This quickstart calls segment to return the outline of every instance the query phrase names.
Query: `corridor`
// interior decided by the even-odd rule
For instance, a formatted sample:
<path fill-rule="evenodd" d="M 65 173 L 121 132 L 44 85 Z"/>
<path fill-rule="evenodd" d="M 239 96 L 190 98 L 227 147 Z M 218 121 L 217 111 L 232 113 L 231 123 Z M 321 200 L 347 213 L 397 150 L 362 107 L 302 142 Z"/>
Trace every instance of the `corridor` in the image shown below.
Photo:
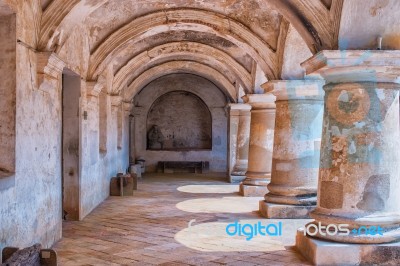
<path fill-rule="evenodd" d="M 110 197 L 80 222 L 69 221 L 63 223 L 63 239 L 54 246 L 59 256 L 59 265 L 227 265 L 310 265 L 292 247 L 295 243 L 295 226 L 303 224 L 308 220 L 282 220 L 283 232 L 281 237 L 255 237 L 248 242 L 244 236 L 228 236 L 225 231 L 226 225 L 235 221 L 242 223 L 251 222 L 275 223 L 279 221 L 259 218 L 258 211 L 259 198 L 250 198 L 242 197 L 237 193 L 238 185 L 232 185 L 225 182 L 223 176 L 209 175 L 175 174 L 170 175 L 152 174 L 139 181 L 138 189 L 132 197 Z"/>

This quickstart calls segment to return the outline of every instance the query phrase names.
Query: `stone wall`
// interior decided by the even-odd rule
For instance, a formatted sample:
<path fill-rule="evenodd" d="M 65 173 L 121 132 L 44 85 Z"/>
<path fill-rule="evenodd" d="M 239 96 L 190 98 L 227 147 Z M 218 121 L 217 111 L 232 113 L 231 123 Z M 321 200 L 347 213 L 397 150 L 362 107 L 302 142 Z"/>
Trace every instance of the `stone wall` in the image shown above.
<path fill-rule="evenodd" d="M 173 74 L 158 79 L 152 82 L 148 85 L 134 98 L 135 108 L 135 156 L 142 157 L 146 160 L 147 171 L 151 172 L 156 171 L 157 161 L 210 161 L 210 170 L 216 172 L 227 172 L 227 126 L 228 116 L 225 108 L 227 104 L 225 95 L 211 82 L 198 76 L 187 74 Z M 165 151 L 157 151 L 147 150 L 146 142 L 147 134 L 146 121 L 149 112 L 153 104 L 158 98 L 166 93 L 175 91 L 188 91 L 194 94 L 202 100 L 207 106 L 211 113 L 212 121 L 212 150 L 206 150 Z M 188 113 L 178 109 L 175 110 L 168 108 L 171 116 L 178 115 L 185 119 Z M 189 135 L 190 132 L 186 130 L 182 135 Z M 188 121 L 188 123 L 196 123 L 196 121 Z M 175 105 L 179 108 L 179 102 Z"/>
<path fill-rule="evenodd" d="M 285 48 L 283 56 L 282 69 L 282 80 L 303 79 L 305 73 L 303 69 L 300 64 L 312 56 L 312 54 L 304 41 L 299 34 L 291 24 L 290 26 L 287 35 L 285 43 Z"/>
<path fill-rule="evenodd" d="M 15 172 L 15 116 L 16 78 L 16 24 L 15 15 L 10 15 L 0 16 L 0 36 L 2 36 L 0 40 L 0 49 L 5 52 L 0 53 L 0 124 L 0 179 Z"/>
<path fill-rule="evenodd" d="M 195 95 L 186 91 L 175 91 L 164 94 L 156 100 L 152 107 L 149 111 L 147 119 L 147 145 L 148 149 L 161 150 L 181 150 L 212 149 L 212 127 L 211 114 L 204 102 Z M 157 137 L 154 128 L 158 128 L 160 132 Z"/>
<path fill-rule="evenodd" d="M 15 175 L 0 181 L 0 223 L 1 227 L 0 242 L 0 248 L 11 245 L 26 246 L 39 241 L 45 246 L 50 246 L 61 237 L 62 214 L 61 209 L 61 121 L 60 86 L 61 82 L 54 82 L 37 88 L 35 81 L 36 66 L 35 53 L 25 46 L 17 45 L 17 74 L 16 97 L 17 101 L 16 112 L 16 171 Z"/>
<path fill-rule="evenodd" d="M 37 30 L 33 29 L 37 25 L 34 21 L 36 15 L 33 10 L 31 1 L 21 1 L 18 7 L 16 37 L 12 38 L 13 27 L 1 28 L 1 36 L 10 36 L 9 40 L 3 37 L 0 41 L 2 49 L 1 56 L 9 59 L 9 66 L 2 58 L 0 88 L 7 88 L 7 94 L 1 94 L 1 99 L 12 103 L 13 91 L 12 82 L 14 76 L 15 106 L 15 123 L 15 142 L 11 139 L 6 143 L 15 148 L 15 156 L 2 150 L 10 158 L 15 158 L 15 174 L 4 178 L 0 178 L 0 250 L 6 246 L 27 246 L 39 242 L 45 247 L 50 247 L 61 238 L 62 232 L 62 78 L 63 68 L 61 62 L 56 60 L 54 66 L 49 60 L 50 53 L 41 54 L 34 50 Z M 91 96 L 86 82 L 82 81 L 79 102 L 78 124 L 79 128 L 79 198 L 79 219 L 83 218 L 109 195 L 109 179 L 118 172 L 127 170 L 128 164 L 128 134 L 127 119 L 129 114 L 122 109 L 122 124 L 118 133 L 117 113 L 111 106 L 110 94 L 106 95 L 106 107 L 107 135 L 106 142 L 107 151 L 100 151 L 99 140 L 99 109 L 98 97 Z M 13 115 L 12 108 L 5 110 L 1 110 L 1 114 Z M 0 121 L 1 128 L 12 125 L 6 121 Z M 118 134 L 121 138 L 121 148 L 117 149 Z M 13 72 L 12 62 L 17 64 Z M 87 118 L 83 116 L 83 111 L 87 112 Z M 16 48 L 14 53 L 11 43 Z M 68 61 L 68 66 L 74 62 Z M 68 67 L 74 70 L 78 67 Z M 107 87 L 102 90 L 107 93 Z M 16 43 L 17 38 L 21 43 Z M 6 105 L 1 104 L 1 109 Z"/>
<path fill-rule="evenodd" d="M 352 0 L 350 1 L 344 1 L 343 11 L 341 16 L 339 40 L 339 45 L 340 49 L 370 49 L 375 50 L 377 47 L 377 37 L 379 36 L 383 37 L 382 48 L 388 50 L 400 49 L 400 26 L 399 22 L 400 8 L 400 1 L 394 0 Z"/>
<path fill-rule="evenodd" d="M 87 119 L 82 116 L 80 125 L 81 135 L 81 154 L 82 156 L 80 168 L 80 198 L 80 220 L 88 214 L 97 206 L 109 196 L 109 185 L 111 177 L 115 176 L 119 172 L 125 172 L 129 166 L 129 145 L 127 120 L 129 114 L 122 109 L 122 104 L 119 100 L 118 106 L 113 105 L 114 100 L 110 99 L 106 101 L 107 105 L 102 108 L 106 108 L 107 118 L 107 131 L 106 150 L 101 149 L 100 145 L 99 106 L 99 96 L 89 96 L 81 100 L 81 113 L 87 111 Z M 118 112 L 121 112 L 121 127 L 118 126 Z M 85 89 L 82 85 L 82 91 L 84 95 L 89 93 Z M 118 147 L 118 139 L 121 138 L 121 147 Z M 107 98 L 119 97 L 106 95 Z"/>

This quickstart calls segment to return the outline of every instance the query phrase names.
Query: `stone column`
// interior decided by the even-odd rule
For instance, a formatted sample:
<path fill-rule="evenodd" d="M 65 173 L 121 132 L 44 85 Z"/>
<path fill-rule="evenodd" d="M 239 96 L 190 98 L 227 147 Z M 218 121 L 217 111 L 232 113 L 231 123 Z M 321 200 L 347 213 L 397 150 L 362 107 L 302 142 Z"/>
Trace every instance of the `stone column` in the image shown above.
<path fill-rule="evenodd" d="M 231 175 L 236 162 L 236 153 L 237 139 L 239 120 L 239 112 L 235 107 L 236 103 L 232 103 L 228 105 L 229 115 L 229 121 L 228 130 L 229 130 L 228 134 L 229 138 L 227 158 L 229 175 L 228 177 L 230 182 L 234 184 L 235 180 L 233 180 Z"/>
<path fill-rule="evenodd" d="M 323 108 L 323 81 L 313 80 L 286 80 L 284 81 L 272 81 L 264 84 L 263 88 L 277 97 L 276 106 L 276 117 L 272 166 L 271 181 L 268 187 L 269 192 L 265 196 L 265 201 L 260 201 L 260 211 L 263 216 L 269 218 L 309 218 L 309 212 L 315 208 L 316 202 L 320 153 L 320 142 L 322 130 Z"/>
<path fill-rule="evenodd" d="M 383 264 L 400 265 L 400 168 L 399 125 L 400 51 L 349 51 L 345 54 L 340 51 L 322 51 L 303 64 L 310 76 L 323 77 L 326 81 L 323 127 L 319 176 L 317 208 L 310 215 L 316 220 L 306 226 L 307 230 L 298 230 L 296 246 L 302 253 L 316 264 L 333 265 L 360 265 Z M 346 224 L 350 233 L 339 234 L 334 232 L 342 224 Z"/>
<path fill-rule="evenodd" d="M 257 94 L 247 95 L 243 97 L 246 102 L 252 106 L 251 113 L 250 136 L 249 146 L 248 167 L 246 174 L 246 179 L 240 184 L 240 194 L 243 196 L 254 196 L 263 197 L 267 192 L 267 186 L 270 180 L 271 174 L 272 155 L 275 120 L 275 96 L 267 93 L 268 94 Z"/>
<path fill-rule="evenodd" d="M 248 164 L 249 141 L 250 133 L 250 114 L 251 106 L 247 104 L 239 104 L 231 105 L 231 111 L 235 109 L 238 113 L 238 125 L 236 147 L 236 157 L 235 164 L 232 171 L 231 176 L 231 182 L 239 182 L 245 180 Z"/>

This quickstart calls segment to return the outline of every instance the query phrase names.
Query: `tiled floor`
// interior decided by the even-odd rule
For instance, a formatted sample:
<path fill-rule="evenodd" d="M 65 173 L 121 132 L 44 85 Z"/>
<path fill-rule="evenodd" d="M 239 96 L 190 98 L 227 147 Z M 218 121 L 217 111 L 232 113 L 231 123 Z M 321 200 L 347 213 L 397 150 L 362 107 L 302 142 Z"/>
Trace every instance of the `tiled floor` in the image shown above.
<path fill-rule="evenodd" d="M 282 236 L 257 236 L 247 241 L 245 236 L 228 236 L 225 230 L 227 225 L 234 222 L 255 224 L 259 221 L 265 224 L 272 223 L 276 224 L 280 221 L 263 219 L 258 216 L 258 202 L 261 198 L 243 198 L 238 195 L 238 186 L 225 183 L 221 177 L 184 174 L 146 176 L 139 184 L 139 189 L 133 197 L 113 197 L 108 199 L 81 222 L 64 222 L 63 238 L 55 247 L 58 253 L 60 265 L 243 265 L 309 265 L 293 248 L 296 228 L 304 224 L 306 220 L 281 220 L 283 225 Z"/>

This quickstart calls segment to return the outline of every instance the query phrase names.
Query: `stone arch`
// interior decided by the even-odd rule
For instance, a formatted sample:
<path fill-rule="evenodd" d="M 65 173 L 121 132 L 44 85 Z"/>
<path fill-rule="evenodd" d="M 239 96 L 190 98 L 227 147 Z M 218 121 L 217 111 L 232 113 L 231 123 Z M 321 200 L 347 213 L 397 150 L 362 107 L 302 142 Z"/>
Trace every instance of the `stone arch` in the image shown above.
<path fill-rule="evenodd" d="M 270 46 L 248 28 L 244 25 L 224 15 L 209 11 L 188 8 L 186 9 L 180 9 L 155 12 L 135 19 L 121 27 L 115 31 L 98 45 L 92 49 L 90 63 L 89 78 L 92 78 L 93 72 L 103 64 L 107 65 L 111 61 L 113 52 L 128 44 L 132 39 L 142 39 L 158 33 L 174 30 L 189 30 L 203 32 L 210 32 L 218 36 L 223 37 L 245 50 L 254 59 L 259 63 L 263 70 L 270 79 L 277 78 L 278 67 L 277 66 L 277 56 Z"/>
<path fill-rule="evenodd" d="M 230 100 L 234 102 L 237 98 L 237 94 L 235 86 L 220 73 L 213 69 L 209 67 L 199 63 L 190 61 L 173 61 L 166 63 L 162 64 L 149 69 L 136 78 L 133 82 L 126 87 L 122 93 L 124 101 L 131 101 L 136 94 L 146 85 L 152 81 L 158 78 L 169 74 L 180 73 L 184 73 L 193 74 L 204 77 L 212 82 L 224 92 Z"/>
<path fill-rule="evenodd" d="M 280 13 L 289 21 L 298 32 L 305 42 L 313 54 L 325 49 L 337 49 L 338 43 L 338 36 L 342 11 L 343 3 L 344 0 L 332 0 L 330 5 L 326 5 L 320 0 L 295 0 L 291 1 L 271 0 L 269 1 L 276 9 Z"/>
<path fill-rule="evenodd" d="M 322 49 L 334 49 L 337 45 L 337 40 L 341 14 L 343 4 L 343 0 L 333 0 L 327 4 L 320 0 L 295 0 L 291 1 L 269 0 L 268 2 L 293 25 L 305 41 L 312 52 L 314 53 Z M 76 6 L 85 5 L 85 1 L 71 0 L 54 0 L 47 6 L 43 12 L 42 20 L 42 28 L 38 46 L 40 50 L 49 50 L 58 42 L 54 40 L 60 35 L 59 28 L 64 20 L 72 20 L 79 12 Z M 80 14 L 82 22 L 92 12 L 106 3 L 107 1 L 103 0 L 94 5 L 92 5 L 84 15 Z M 69 36 L 70 29 L 66 29 L 63 33 L 64 40 Z M 158 13 L 165 13 L 163 10 Z"/>
<path fill-rule="evenodd" d="M 177 60 L 184 60 L 200 62 L 209 66 L 220 70 L 228 76 L 232 83 L 238 79 L 244 86 L 247 91 L 252 91 L 252 78 L 250 73 L 234 59 L 222 51 L 204 44 L 192 42 L 172 42 L 155 47 L 138 55 L 131 59 L 128 63 L 118 70 L 114 77 L 113 86 L 113 92 L 117 94 L 121 89 L 135 73 L 141 73 L 150 64 L 156 64 L 163 63 L 167 61 Z"/>

